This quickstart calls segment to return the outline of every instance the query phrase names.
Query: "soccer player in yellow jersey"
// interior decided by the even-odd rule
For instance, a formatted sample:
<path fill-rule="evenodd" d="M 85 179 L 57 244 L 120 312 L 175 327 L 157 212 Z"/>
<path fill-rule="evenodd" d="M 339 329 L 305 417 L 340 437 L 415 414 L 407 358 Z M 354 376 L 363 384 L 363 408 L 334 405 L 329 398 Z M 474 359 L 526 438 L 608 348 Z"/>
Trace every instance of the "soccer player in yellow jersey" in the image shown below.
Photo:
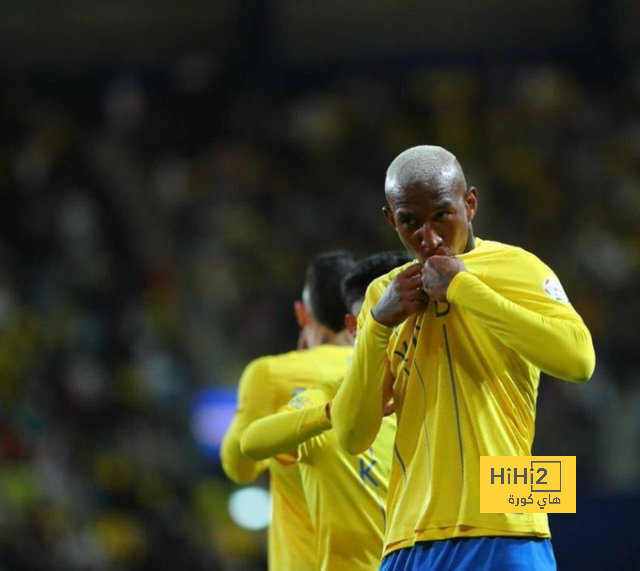
<path fill-rule="evenodd" d="M 252 422 L 276 412 L 298 393 L 311 387 L 334 386 L 344 375 L 352 350 L 352 337 L 343 327 L 344 306 L 340 297 L 340 282 L 356 261 L 347 252 L 333 252 L 318 256 L 309 264 L 303 294 L 303 302 L 296 303 L 296 312 L 305 349 L 284 354 L 259 358 L 248 365 L 240 380 L 238 392 L 238 409 L 222 444 L 221 455 L 223 469 L 229 478 L 238 483 L 249 483 L 267 468 L 270 472 L 272 503 L 272 521 L 269 532 L 269 570 L 274 571 L 316 571 L 316 555 L 315 534 L 303 492 L 299 469 L 295 466 L 286 466 L 277 462 L 252 460 L 241 452 L 240 441 L 245 430 Z"/>
<path fill-rule="evenodd" d="M 375 437 L 383 417 L 383 405 L 393 396 L 398 422 L 388 500 L 388 521 L 382 570 L 555 570 L 546 514 L 496 514 L 479 512 L 479 460 L 481 455 L 531 455 L 536 403 L 540 371 L 577 384 L 588 381 L 595 367 L 595 357 L 590 333 L 568 300 L 556 275 L 537 256 L 515 247 L 474 237 L 472 222 L 478 206 L 478 191 L 467 186 L 461 166 L 453 155 L 441 147 L 421 146 L 406 150 L 391 163 L 385 180 L 386 207 L 382 210 L 403 243 L 420 261 L 395 270 L 370 285 L 361 314 L 353 361 L 332 405 L 332 423 L 340 445 L 352 454 L 366 450 Z"/>
<path fill-rule="evenodd" d="M 382 554 L 384 529 L 386 517 L 385 506 L 392 456 L 392 446 L 395 433 L 395 416 L 385 419 L 372 445 L 363 454 L 352 456 L 342 451 L 337 444 L 327 416 L 327 404 L 334 395 L 339 383 L 324 388 L 310 389 L 299 394 L 279 413 L 254 422 L 244 433 L 241 443 L 243 453 L 257 460 L 275 456 L 280 461 L 288 464 L 298 461 L 304 489 L 317 537 L 317 570 L 322 571 L 344 570 L 355 571 L 374 571 L 378 568 Z M 386 252 L 362 259 L 343 281 L 343 298 L 350 312 L 344 322 L 359 311 L 368 284 L 375 278 L 411 259 L 406 254 L 398 252 Z M 345 316 L 344 311 L 335 318 Z"/>

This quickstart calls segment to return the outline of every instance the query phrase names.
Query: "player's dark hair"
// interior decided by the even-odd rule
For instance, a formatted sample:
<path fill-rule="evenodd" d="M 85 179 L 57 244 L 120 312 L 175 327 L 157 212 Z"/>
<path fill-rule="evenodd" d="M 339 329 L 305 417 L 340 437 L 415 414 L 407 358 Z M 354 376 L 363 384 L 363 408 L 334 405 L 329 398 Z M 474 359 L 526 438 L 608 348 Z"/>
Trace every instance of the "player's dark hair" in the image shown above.
<path fill-rule="evenodd" d="M 316 256 L 309 265 L 307 270 L 306 283 L 309 293 L 310 308 L 315 318 L 318 322 L 336 332 L 344 330 L 344 317 L 347 310 L 341 297 L 341 284 L 343 277 L 355 266 L 355 259 L 353 255 L 345 251 L 333 251 Z"/>
<path fill-rule="evenodd" d="M 342 298 L 350 313 L 353 304 L 364 298 L 367 288 L 374 279 L 387 273 L 396 268 L 413 260 L 411 256 L 405 252 L 399 251 L 389 251 L 374 254 L 364 258 L 356 263 L 352 270 L 343 278 L 341 286 Z"/>

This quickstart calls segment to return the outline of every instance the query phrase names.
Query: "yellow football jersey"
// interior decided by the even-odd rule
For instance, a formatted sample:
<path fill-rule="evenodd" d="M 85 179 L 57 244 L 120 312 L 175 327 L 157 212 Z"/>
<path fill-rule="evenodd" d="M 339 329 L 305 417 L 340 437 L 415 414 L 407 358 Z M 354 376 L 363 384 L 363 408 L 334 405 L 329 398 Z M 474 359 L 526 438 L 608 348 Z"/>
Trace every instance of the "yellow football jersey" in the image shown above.
<path fill-rule="evenodd" d="M 301 444 L 294 458 L 298 459 L 305 494 L 317 535 L 318 571 L 348 570 L 353 571 L 376 571 L 381 562 L 386 521 L 386 503 L 396 426 L 395 415 L 384 419 L 373 443 L 364 453 L 354 456 L 346 453 L 338 446 L 333 430 L 327 430 Z M 333 395 L 321 390 L 310 390 L 298 395 L 283 411 L 292 411 L 322 407 Z"/>
<path fill-rule="evenodd" d="M 540 371 L 574 382 L 586 382 L 593 372 L 595 357 L 590 332 L 570 304 L 555 274 L 534 255 L 513 246 L 477 239 L 475 249 L 460 256 L 468 271 L 457 274 L 448 288 L 446 303 L 430 302 L 425 310 L 413 315 L 395 329 L 384 327 L 373 319 L 371 312 L 389 283 L 408 264 L 371 283 L 362 312 L 353 362 L 331 408 L 334 431 L 342 447 L 353 453 L 367 449 L 381 422 L 385 387 L 392 383 L 398 423 L 388 501 L 388 523 L 384 552 L 413 545 L 417 541 L 476 536 L 527 536 L 550 537 L 546 514 L 492 514 L 479 512 L 479 458 L 483 455 L 530 455 L 534 436 L 535 409 Z"/>
<path fill-rule="evenodd" d="M 343 377 L 353 349 L 346 346 L 322 345 L 311 350 L 295 351 L 280 355 L 259 358 L 248 365 L 241 378 L 238 391 L 238 407 L 231 426 L 222 443 L 221 458 L 223 469 L 229 478 L 239 483 L 246 483 L 254 480 L 263 471 L 269 467 L 272 499 L 272 521 L 269 531 L 269 568 L 275 571 L 316 571 L 316 554 L 315 535 L 303 492 L 299 469 L 295 466 L 286 467 L 276 462 L 251 460 L 241 452 L 240 443 L 244 431 L 254 421 L 275 413 L 299 392 L 311 387 L 334 385 Z"/>

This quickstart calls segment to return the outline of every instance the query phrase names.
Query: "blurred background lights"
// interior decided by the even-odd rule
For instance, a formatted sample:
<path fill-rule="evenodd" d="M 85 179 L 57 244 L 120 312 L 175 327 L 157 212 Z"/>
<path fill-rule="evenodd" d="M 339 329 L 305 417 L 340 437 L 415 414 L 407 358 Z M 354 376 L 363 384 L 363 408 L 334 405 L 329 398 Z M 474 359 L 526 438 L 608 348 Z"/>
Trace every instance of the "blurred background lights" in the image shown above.
<path fill-rule="evenodd" d="M 258 530 L 266 528 L 269 524 L 271 519 L 271 499 L 268 491 L 262 488 L 256 487 L 248 487 L 234 492 L 230 495 L 228 506 L 230 517 L 237 525 L 245 529 L 252 530 Z"/>
<path fill-rule="evenodd" d="M 191 424 L 193 436 L 202 452 L 214 459 L 218 458 L 221 442 L 232 420 L 236 405 L 236 395 L 233 389 L 218 388 L 220 389 L 206 389 L 197 393 L 193 401 Z"/>

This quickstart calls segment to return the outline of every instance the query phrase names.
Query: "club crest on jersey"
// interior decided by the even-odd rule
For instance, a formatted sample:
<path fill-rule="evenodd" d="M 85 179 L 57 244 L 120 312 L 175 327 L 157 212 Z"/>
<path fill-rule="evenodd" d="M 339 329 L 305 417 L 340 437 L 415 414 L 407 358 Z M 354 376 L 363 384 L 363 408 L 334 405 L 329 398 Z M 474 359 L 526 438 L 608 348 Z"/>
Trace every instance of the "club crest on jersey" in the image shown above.
<path fill-rule="evenodd" d="M 560 282 L 555 278 L 547 278 L 543 283 L 543 290 L 546 295 L 555 300 L 563 303 L 570 304 L 570 302 Z"/>
<path fill-rule="evenodd" d="M 296 394 L 294 398 L 290 401 L 289 406 L 298 409 L 303 408 L 305 404 L 309 402 L 309 399 L 305 393 L 305 391 L 301 391 Z"/>

